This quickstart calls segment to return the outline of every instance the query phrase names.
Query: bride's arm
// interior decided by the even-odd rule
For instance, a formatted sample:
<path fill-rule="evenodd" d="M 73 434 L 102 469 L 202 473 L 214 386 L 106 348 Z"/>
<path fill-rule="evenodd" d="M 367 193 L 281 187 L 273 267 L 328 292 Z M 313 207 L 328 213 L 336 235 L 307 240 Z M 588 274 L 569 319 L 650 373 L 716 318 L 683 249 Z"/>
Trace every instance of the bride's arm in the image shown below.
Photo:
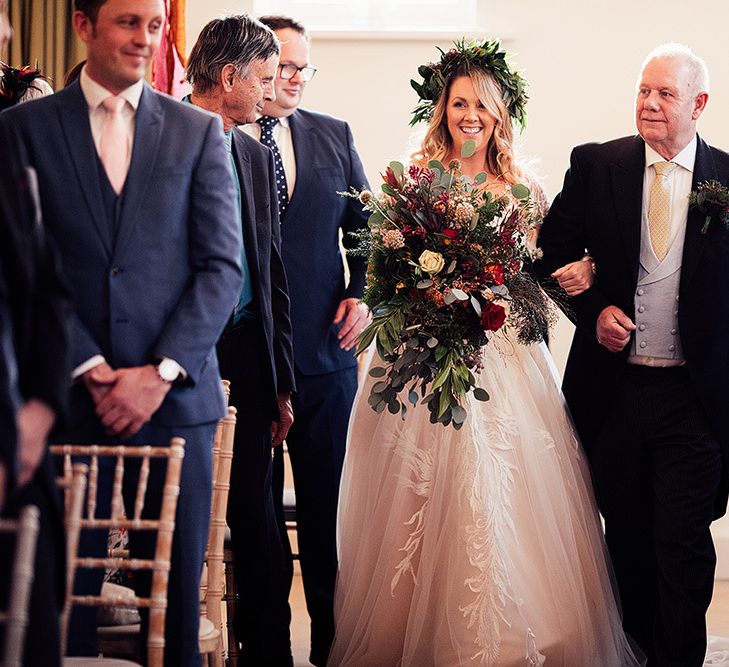
<path fill-rule="evenodd" d="M 582 293 L 591 287 L 594 281 L 596 266 L 594 260 L 587 255 L 580 260 L 569 263 L 555 270 L 551 275 L 558 283 L 568 296 L 573 297 Z M 549 210 L 549 203 L 545 193 L 539 184 L 533 181 L 530 187 L 534 201 L 536 210 L 541 221 Z M 536 233 L 538 234 L 538 227 Z"/>

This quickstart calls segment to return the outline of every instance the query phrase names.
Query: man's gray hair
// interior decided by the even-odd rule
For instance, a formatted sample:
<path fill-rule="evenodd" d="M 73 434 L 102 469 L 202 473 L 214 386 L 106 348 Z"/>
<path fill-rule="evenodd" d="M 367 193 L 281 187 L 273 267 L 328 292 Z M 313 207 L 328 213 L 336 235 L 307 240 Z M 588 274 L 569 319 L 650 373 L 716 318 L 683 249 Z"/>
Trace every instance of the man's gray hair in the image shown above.
<path fill-rule="evenodd" d="M 684 60 L 688 64 L 692 87 L 692 94 L 696 95 L 701 92 L 709 92 L 709 75 L 708 68 L 704 60 L 697 56 L 688 46 L 674 42 L 670 42 L 656 47 L 647 55 L 641 67 L 640 77 L 648 63 L 657 58 L 679 58 Z"/>
<path fill-rule="evenodd" d="M 233 65 L 240 76 L 245 78 L 252 63 L 261 60 L 267 60 L 271 57 L 280 53 L 279 41 L 272 30 L 255 19 L 245 14 L 228 16 L 214 19 L 204 26 L 189 56 L 186 72 L 187 81 L 191 84 L 195 93 L 205 94 L 220 84 L 220 73 L 227 64 Z"/>

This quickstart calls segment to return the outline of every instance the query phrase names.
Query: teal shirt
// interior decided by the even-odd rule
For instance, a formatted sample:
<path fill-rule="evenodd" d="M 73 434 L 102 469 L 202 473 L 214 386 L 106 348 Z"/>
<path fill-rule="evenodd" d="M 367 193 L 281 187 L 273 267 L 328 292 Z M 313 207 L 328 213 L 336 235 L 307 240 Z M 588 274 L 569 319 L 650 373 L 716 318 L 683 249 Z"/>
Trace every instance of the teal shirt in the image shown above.
<path fill-rule="evenodd" d="M 243 220 L 242 197 L 240 186 L 240 181 L 233 151 L 233 144 L 232 139 L 233 129 L 225 132 L 225 141 L 229 154 L 231 167 L 237 194 L 238 209 L 240 213 L 242 245 L 241 262 L 243 277 L 243 283 L 238 302 L 234 310 L 233 317 L 233 324 L 237 323 L 243 317 L 251 317 L 252 313 L 248 308 L 253 300 L 252 285 L 249 267 L 245 250 L 245 241 L 243 231 Z"/>

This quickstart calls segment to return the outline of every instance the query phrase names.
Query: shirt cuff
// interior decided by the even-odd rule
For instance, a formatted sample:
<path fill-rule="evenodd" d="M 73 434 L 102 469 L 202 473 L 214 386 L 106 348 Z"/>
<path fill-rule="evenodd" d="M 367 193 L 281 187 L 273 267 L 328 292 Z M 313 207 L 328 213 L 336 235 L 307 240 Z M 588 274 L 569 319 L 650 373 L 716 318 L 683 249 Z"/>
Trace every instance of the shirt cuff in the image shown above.
<path fill-rule="evenodd" d="M 103 363 L 106 363 L 105 357 L 101 355 L 95 355 L 78 366 L 72 371 L 71 378 L 74 381 L 93 368 Z"/>
<path fill-rule="evenodd" d="M 178 372 L 178 378 L 181 380 L 186 380 L 188 376 L 187 371 L 177 362 L 171 358 L 163 357 L 160 361 L 167 361 L 168 366 L 171 368 L 175 368 Z M 171 365 L 174 364 L 174 366 Z"/>

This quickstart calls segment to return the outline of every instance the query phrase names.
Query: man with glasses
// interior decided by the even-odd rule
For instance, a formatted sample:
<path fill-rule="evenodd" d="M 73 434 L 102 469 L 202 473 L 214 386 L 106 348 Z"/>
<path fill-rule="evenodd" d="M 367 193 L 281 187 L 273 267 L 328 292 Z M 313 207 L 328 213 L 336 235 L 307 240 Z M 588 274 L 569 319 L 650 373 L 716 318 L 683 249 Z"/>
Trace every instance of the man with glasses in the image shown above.
<path fill-rule="evenodd" d="M 356 338 L 368 322 L 368 310 L 360 301 L 365 280 L 366 259 L 345 256 L 350 275 L 347 283 L 338 241 L 341 229 L 345 248 L 357 245 L 350 232 L 366 227 L 367 217 L 357 200 L 342 197 L 336 193 L 365 186 L 367 181 L 348 126 L 343 120 L 299 108 L 303 91 L 317 70 L 310 64 L 309 39 L 303 26 L 287 17 L 269 16 L 260 19 L 274 31 L 281 42 L 281 56 L 275 83 L 276 99 L 265 104 L 262 117 L 244 129 L 273 150 L 281 223 L 282 253 L 289 284 L 296 384 L 293 402 L 296 419 L 286 439 L 295 483 L 298 543 L 307 607 L 311 620 L 311 663 L 325 665 L 333 636 L 333 594 L 337 569 L 336 546 L 336 511 L 349 415 L 357 384 L 357 367 L 354 351 Z M 280 448 L 275 451 L 274 474 L 274 498 L 282 508 L 283 458 Z M 281 530 L 287 544 L 283 512 L 278 511 Z"/>

